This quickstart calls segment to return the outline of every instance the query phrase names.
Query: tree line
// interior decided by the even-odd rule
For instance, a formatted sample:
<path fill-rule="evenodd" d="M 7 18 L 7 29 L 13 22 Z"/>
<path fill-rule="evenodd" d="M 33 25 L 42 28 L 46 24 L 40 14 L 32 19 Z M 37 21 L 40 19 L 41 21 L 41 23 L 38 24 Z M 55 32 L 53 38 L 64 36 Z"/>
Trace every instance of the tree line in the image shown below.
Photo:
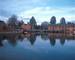
<path fill-rule="evenodd" d="M 14 26 L 16 28 L 20 28 L 23 23 L 24 25 L 24 21 L 22 20 L 18 21 L 20 20 L 18 20 L 16 15 L 13 15 L 9 18 L 8 19 L 7 24 L 10 26 Z M 52 16 L 50 20 L 50 22 L 46 22 L 46 21 L 41 23 L 42 28 L 43 27 L 47 27 L 49 25 L 47 24 L 55 25 L 56 23 L 56 17 L 54 16 Z M 33 15 L 28 23 L 29 24 L 31 24 L 33 29 L 36 28 L 37 24 L 36 20 L 34 16 Z M 65 25 L 66 23 L 66 21 L 64 17 L 63 16 L 60 20 L 60 23 L 59 24 Z M 68 22 L 68 24 L 72 24 L 74 23 Z"/>

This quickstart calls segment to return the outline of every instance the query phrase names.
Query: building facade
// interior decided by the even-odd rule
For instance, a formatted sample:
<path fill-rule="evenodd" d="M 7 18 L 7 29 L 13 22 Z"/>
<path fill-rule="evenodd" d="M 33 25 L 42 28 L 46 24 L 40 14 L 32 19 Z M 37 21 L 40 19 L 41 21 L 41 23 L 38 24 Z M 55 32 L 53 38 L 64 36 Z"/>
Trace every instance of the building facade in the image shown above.
<path fill-rule="evenodd" d="M 60 32 L 64 32 L 65 30 L 65 25 L 49 25 L 48 28 L 49 31 Z"/>
<path fill-rule="evenodd" d="M 0 21 L 0 32 L 7 32 L 8 31 L 8 27 L 6 23 L 3 22 L 5 21 Z"/>
<path fill-rule="evenodd" d="M 29 24 L 24 24 L 21 26 L 21 30 L 22 29 L 25 31 L 31 30 L 32 28 L 33 27 Z"/>
<path fill-rule="evenodd" d="M 73 24 L 74 25 L 70 24 L 65 24 L 67 25 L 49 25 L 48 28 L 49 31 L 62 32 L 66 34 L 75 34 L 75 25 Z"/>

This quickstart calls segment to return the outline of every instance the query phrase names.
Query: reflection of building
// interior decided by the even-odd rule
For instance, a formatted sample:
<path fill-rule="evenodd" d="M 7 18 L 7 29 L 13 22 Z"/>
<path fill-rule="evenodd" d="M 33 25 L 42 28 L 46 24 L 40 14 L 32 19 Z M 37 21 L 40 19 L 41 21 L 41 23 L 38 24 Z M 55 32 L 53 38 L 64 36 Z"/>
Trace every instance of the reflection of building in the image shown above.
<path fill-rule="evenodd" d="M 27 30 L 31 30 L 32 28 L 33 27 L 29 24 L 24 24 L 21 26 L 21 30 L 22 29 L 26 31 Z"/>
<path fill-rule="evenodd" d="M 64 38 L 69 40 L 70 39 L 74 39 L 75 41 L 75 36 L 73 35 L 61 33 L 48 33 L 48 37 L 52 37 L 58 39 Z"/>

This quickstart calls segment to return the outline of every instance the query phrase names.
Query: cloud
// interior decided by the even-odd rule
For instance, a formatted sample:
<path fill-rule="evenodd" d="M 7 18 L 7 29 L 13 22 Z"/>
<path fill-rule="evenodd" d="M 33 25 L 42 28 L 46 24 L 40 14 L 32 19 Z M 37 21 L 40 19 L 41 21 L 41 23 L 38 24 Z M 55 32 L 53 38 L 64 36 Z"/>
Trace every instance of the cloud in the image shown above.
<path fill-rule="evenodd" d="M 37 6 L 38 6 L 42 5 L 43 7 L 44 3 L 44 2 L 40 0 L 11 0 L 13 1 L 9 0 L 0 0 L 0 8 L 2 8 L 3 10 L 10 11 L 8 12 L 14 14 L 18 14 L 18 13 L 23 11 L 28 10 Z M 37 4 L 38 2 L 38 5 Z M 41 5 L 41 3 L 42 3 L 42 4 Z M 0 9 L 0 11 L 1 11 L 1 10 Z"/>
<path fill-rule="evenodd" d="M 71 21 L 69 20 L 74 20 L 75 19 L 74 15 L 75 17 L 75 14 L 70 13 L 74 11 L 75 11 L 75 8 L 59 8 L 45 7 L 37 7 L 35 8 L 34 8 L 30 10 L 24 11 L 22 13 L 21 12 L 19 16 L 26 18 L 26 17 L 31 18 L 31 16 L 34 16 L 36 19 L 39 24 L 40 23 L 44 21 L 48 21 L 49 22 L 51 17 L 54 16 L 58 17 L 57 18 L 57 22 L 59 22 L 61 17 L 65 17 L 67 19 L 65 20 Z M 41 22 L 39 22 L 39 21 L 40 21 Z"/>
<path fill-rule="evenodd" d="M 1 7 L 0 12 L 0 16 L 5 16 L 3 17 L 7 16 L 11 16 L 9 15 L 14 14 L 24 17 L 29 18 L 32 16 L 36 16 L 35 17 L 38 23 L 39 22 L 40 24 L 39 19 L 42 23 L 42 21 L 49 21 L 51 16 L 55 15 L 57 18 L 57 22 L 60 18 L 60 17 L 64 16 L 64 18 L 65 16 L 68 21 L 70 17 L 70 21 L 71 19 L 74 20 L 75 19 L 74 16 L 75 16 L 74 11 L 75 13 L 75 7 L 74 9 L 75 5 L 75 1 L 73 0 L 11 0 L 13 1 L 9 0 L 0 0 L 0 9 Z"/>
<path fill-rule="evenodd" d="M 13 1 L 9 0 L 0 0 L 0 7 L 4 9 L 10 11 L 8 12 L 13 12 L 14 13 L 26 10 L 36 7 L 38 7 L 43 6 L 43 7 L 47 6 L 52 7 L 50 6 L 55 7 L 63 7 L 67 6 L 65 7 L 71 6 L 75 6 L 75 1 L 71 0 L 60 0 L 62 1 L 58 0 L 11 0 Z M 61 4 L 61 2 L 62 2 L 62 3 Z"/>
<path fill-rule="evenodd" d="M 75 8 L 71 8 L 69 12 L 70 14 L 75 15 Z"/>
<path fill-rule="evenodd" d="M 8 17 L 12 14 L 7 11 L 2 9 L 1 9 L 0 10 L 0 16 L 7 17 Z"/>

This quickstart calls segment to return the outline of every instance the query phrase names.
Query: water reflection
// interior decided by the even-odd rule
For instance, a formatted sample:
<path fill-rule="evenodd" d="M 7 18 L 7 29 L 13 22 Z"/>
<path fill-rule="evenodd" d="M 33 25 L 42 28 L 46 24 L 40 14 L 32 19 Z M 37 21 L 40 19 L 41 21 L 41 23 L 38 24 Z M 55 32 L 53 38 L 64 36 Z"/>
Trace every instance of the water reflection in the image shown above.
<path fill-rule="evenodd" d="M 59 60 L 73 60 L 73 59 L 75 60 L 75 38 L 74 36 L 70 36 L 62 34 L 54 34 L 50 33 L 46 34 L 40 34 L 40 35 L 33 33 L 29 33 L 24 35 L 22 34 L 17 34 L 19 35 L 15 34 L 5 35 L 0 35 L 0 60 L 31 60 L 29 59 L 34 60 L 56 60 L 54 59 Z"/>
<path fill-rule="evenodd" d="M 3 47 L 3 45 L 2 41 L 5 40 L 5 36 L 0 35 L 0 47 Z"/>
<path fill-rule="evenodd" d="M 41 35 L 42 40 L 48 40 L 48 34 L 47 33 L 45 34 L 46 33 L 42 34 Z"/>
<path fill-rule="evenodd" d="M 56 42 L 55 38 L 53 37 L 49 37 L 50 43 L 53 47 L 54 46 Z"/>
<path fill-rule="evenodd" d="M 36 35 L 37 34 L 34 33 L 30 34 L 31 35 L 27 38 L 30 42 L 32 46 L 33 45 L 36 39 Z"/>
<path fill-rule="evenodd" d="M 0 41 L 0 47 L 2 47 L 3 46 L 2 41 L 1 39 Z"/>
<path fill-rule="evenodd" d="M 11 36 L 7 37 L 8 42 L 13 46 L 16 46 L 17 42 L 16 41 L 18 37 L 15 35 L 9 35 Z"/>
<path fill-rule="evenodd" d="M 63 36 L 60 40 L 61 45 L 64 45 L 65 41 L 65 38 Z"/>
<path fill-rule="evenodd" d="M 18 35 L 0 35 L 0 47 L 3 47 L 3 43 L 2 42 L 3 40 L 7 40 L 12 46 L 16 46 L 17 45 L 17 41 L 23 41 L 25 37 L 26 39 L 27 37 L 27 40 L 32 44 L 30 45 L 34 45 L 35 42 L 38 35 L 34 33 L 29 33 L 31 34 L 22 35 L 24 34 Z M 60 39 L 60 44 L 63 45 L 65 44 L 65 40 L 75 40 L 75 37 L 73 36 L 67 36 L 63 34 L 53 34 L 50 33 L 46 34 L 42 34 L 38 36 L 41 36 L 41 40 L 49 40 L 50 41 L 50 45 L 53 46 L 55 46 L 57 38 L 59 41 Z"/>

